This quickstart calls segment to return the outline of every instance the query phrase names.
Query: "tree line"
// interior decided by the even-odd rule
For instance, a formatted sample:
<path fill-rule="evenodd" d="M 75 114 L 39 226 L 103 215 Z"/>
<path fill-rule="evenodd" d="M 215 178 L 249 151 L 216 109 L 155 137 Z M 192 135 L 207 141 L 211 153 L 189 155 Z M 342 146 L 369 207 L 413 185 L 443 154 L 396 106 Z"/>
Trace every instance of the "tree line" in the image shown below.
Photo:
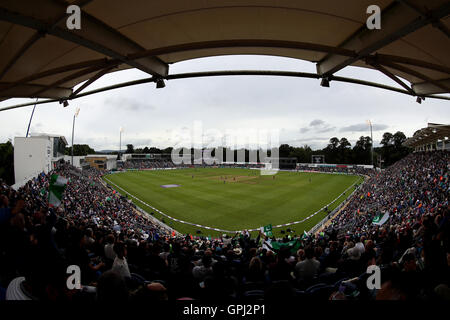
<path fill-rule="evenodd" d="M 325 155 L 325 163 L 346 164 L 372 164 L 371 153 L 372 142 L 370 137 L 366 136 L 361 136 L 356 142 L 353 147 L 347 138 L 332 137 L 326 147 L 322 149 L 313 150 L 310 146 L 306 145 L 299 147 L 290 146 L 289 144 L 282 144 L 279 148 L 279 157 L 287 157 L 296 158 L 298 163 L 310 163 L 313 155 Z M 384 133 L 379 147 L 374 148 L 373 153 L 373 165 L 384 168 L 390 165 L 404 157 L 413 150 L 402 145 L 406 138 L 403 132 L 399 131 L 393 134 L 389 132 Z M 14 184 L 14 149 L 10 140 L 0 145 L 0 178 L 4 180 L 9 184 Z M 133 144 L 128 144 L 124 153 L 139 153 L 160 154 L 162 153 L 171 154 L 173 147 L 162 149 L 154 147 L 134 148 Z M 88 144 L 76 144 L 73 146 L 74 156 L 83 156 L 97 153 Z M 245 154 L 245 161 L 249 161 L 250 150 L 244 148 Z M 66 147 L 65 154 L 71 156 L 71 147 Z M 234 156 L 234 161 L 237 161 L 237 154 L 238 150 L 233 150 Z M 118 151 L 114 151 L 110 154 L 118 154 Z M 212 156 L 216 157 L 213 151 Z M 224 148 L 224 157 L 226 152 Z M 257 161 L 260 161 L 259 156 Z"/>
<path fill-rule="evenodd" d="M 298 163 L 310 163 L 313 155 L 325 155 L 325 163 L 342 164 L 372 164 L 371 156 L 373 156 L 373 164 L 378 167 L 385 167 L 390 165 L 407 155 L 411 150 L 401 144 L 407 139 L 403 132 L 399 131 L 393 134 L 389 132 L 384 133 L 379 147 L 375 147 L 372 154 L 371 150 L 372 146 L 372 142 L 370 136 L 361 136 L 356 142 L 353 147 L 346 137 L 332 137 L 325 148 L 313 150 L 310 146 L 306 145 L 299 147 L 291 146 L 288 144 L 282 144 L 279 148 L 279 156 L 282 157 L 296 158 Z M 173 148 L 160 149 L 153 147 L 147 147 L 134 149 L 133 144 L 128 144 L 125 153 L 171 153 Z M 249 161 L 250 150 L 246 149 L 240 149 L 245 151 L 245 162 Z M 234 153 L 234 161 L 237 161 L 237 156 L 238 150 L 232 150 Z M 214 150 L 211 155 L 215 157 Z M 194 153 L 193 147 L 190 153 Z M 224 148 L 224 157 L 226 152 Z"/>
<path fill-rule="evenodd" d="M 399 131 L 393 134 L 389 132 L 384 133 L 379 147 L 375 147 L 372 154 L 372 142 L 370 136 L 361 136 L 356 142 L 353 147 L 346 137 L 339 138 L 333 136 L 326 147 L 322 149 L 312 150 L 310 146 L 306 145 L 299 147 L 294 147 L 287 144 L 281 144 L 279 151 L 280 157 L 295 157 L 299 163 L 310 163 L 313 155 L 325 155 L 325 163 L 344 164 L 372 164 L 372 157 L 373 155 L 373 164 L 378 167 L 386 167 L 396 162 L 411 152 L 411 149 L 402 145 L 406 138 L 403 132 Z"/>

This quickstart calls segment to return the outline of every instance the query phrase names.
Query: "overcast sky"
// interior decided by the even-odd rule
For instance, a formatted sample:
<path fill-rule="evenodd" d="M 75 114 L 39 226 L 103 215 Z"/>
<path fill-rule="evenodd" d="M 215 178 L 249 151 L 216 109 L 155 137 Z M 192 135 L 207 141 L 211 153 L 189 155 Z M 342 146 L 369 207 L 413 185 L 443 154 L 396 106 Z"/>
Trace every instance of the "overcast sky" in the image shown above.
<path fill-rule="evenodd" d="M 280 142 L 296 146 L 307 144 L 314 149 L 325 147 L 331 137 L 345 137 L 353 144 L 362 135 L 371 135 L 366 120 L 372 120 L 375 145 L 379 144 L 383 133 L 402 131 L 409 137 L 418 129 L 426 126 L 427 122 L 450 123 L 450 101 L 430 99 L 418 104 L 413 97 L 380 89 L 331 81 L 330 88 L 321 88 L 319 80 L 284 77 L 232 76 L 189 79 L 166 81 L 165 89 L 156 89 L 154 84 L 146 84 L 105 92 L 71 101 L 67 109 L 57 103 L 38 105 L 30 129 L 30 133 L 48 133 L 65 135 L 70 145 L 74 110 L 79 106 L 80 110 L 75 127 L 75 144 L 88 144 L 96 150 L 119 149 L 119 128 L 123 126 L 122 147 L 130 143 L 136 147 L 153 146 L 161 148 L 176 145 L 176 132 L 187 132 L 200 123 L 207 137 L 213 130 L 220 134 L 235 133 L 246 136 L 255 131 L 278 130 Z M 315 72 L 315 64 L 294 59 L 260 56 L 223 56 L 186 61 L 170 66 L 170 74 L 186 72 L 220 70 L 277 70 Z M 0 143 L 18 136 L 25 136 L 28 123 L 32 110 L 33 106 L 0 112 Z M 90 86 L 86 91 L 116 83 L 149 77 L 139 70 L 127 70 L 108 74 Z M 381 73 L 363 68 L 352 67 L 341 71 L 338 75 L 397 85 Z M 31 101 L 30 99 L 11 99 L 0 103 L 0 107 Z"/>

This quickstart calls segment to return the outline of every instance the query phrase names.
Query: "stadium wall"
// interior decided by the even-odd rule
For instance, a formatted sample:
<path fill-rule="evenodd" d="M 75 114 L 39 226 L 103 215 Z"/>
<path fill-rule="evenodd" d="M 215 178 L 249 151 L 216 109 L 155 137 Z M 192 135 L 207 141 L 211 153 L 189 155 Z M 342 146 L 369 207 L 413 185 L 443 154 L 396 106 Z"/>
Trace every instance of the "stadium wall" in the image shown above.
<path fill-rule="evenodd" d="M 373 165 L 369 165 L 351 164 L 322 164 L 304 163 L 297 163 L 297 166 L 301 166 L 313 168 L 318 168 L 322 167 L 331 168 L 350 168 L 348 169 L 356 168 L 373 169 L 374 167 Z"/>

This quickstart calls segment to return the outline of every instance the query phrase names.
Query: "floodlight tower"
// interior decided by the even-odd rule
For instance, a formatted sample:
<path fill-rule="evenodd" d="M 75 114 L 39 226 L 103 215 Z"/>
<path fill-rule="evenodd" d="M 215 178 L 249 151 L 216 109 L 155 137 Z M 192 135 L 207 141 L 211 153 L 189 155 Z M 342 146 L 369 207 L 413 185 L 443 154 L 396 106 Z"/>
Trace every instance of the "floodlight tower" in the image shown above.
<path fill-rule="evenodd" d="M 370 126 L 371 142 L 371 164 L 373 167 L 373 137 L 372 128 L 372 124 L 370 120 L 367 120 L 368 125 Z"/>
<path fill-rule="evenodd" d="M 119 150 L 119 160 L 121 160 L 121 137 L 123 130 L 122 126 L 121 128 L 120 126 L 119 133 L 120 131 L 120 135 Z"/>
<path fill-rule="evenodd" d="M 80 110 L 81 109 L 77 107 L 73 117 L 73 121 L 72 136 L 72 140 L 71 157 L 71 162 L 72 166 L 74 165 L 73 158 L 74 142 L 74 132 L 75 120 L 79 113 Z"/>

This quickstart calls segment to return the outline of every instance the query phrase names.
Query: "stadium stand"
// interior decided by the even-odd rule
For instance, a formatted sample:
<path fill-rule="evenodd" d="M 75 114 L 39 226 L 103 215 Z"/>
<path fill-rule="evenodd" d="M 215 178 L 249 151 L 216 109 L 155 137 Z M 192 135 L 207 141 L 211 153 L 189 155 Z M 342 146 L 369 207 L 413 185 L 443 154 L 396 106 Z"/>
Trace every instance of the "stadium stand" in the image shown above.
<path fill-rule="evenodd" d="M 382 172 L 375 173 L 369 178 L 325 231 L 296 239 L 297 247 L 279 245 L 280 249 L 275 249 L 276 239 L 270 239 L 261 234 L 253 239 L 248 232 L 209 240 L 202 237 L 176 236 L 136 214 L 131 202 L 102 183 L 100 173 L 93 169 L 82 172 L 65 163 L 48 174 L 41 174 L 16 191 L 2 182 L 0 194 L 0 291 L 6 300 L 106 301 L 154 301 L 192 298 L 206 300 L 242 299 L 252 301 L 294 298 L 307 301 L 311 299 L 327 300 L 422 299 L 449 299 L 450 254 L 449 249 L 449 151 L 435 151 L 411 154 Z M 47 206 L 46 195 L 50 175 L 55 173 L 70 179 L 65 191 L 61 206 L 57 209 Z M 82 290 L 66 290 L 66 267 L 73 264 L 81 266 Z M 366 285 L 366 267 L 375 264 L 381 268 L 382 287 L 378 290 L 369 290 Z M 373 224 L 377 216 L 390 214 L 383 224 Z M 277 241 L 286 244 L 291 240 L 287 236 Z"/>
<path fill-rule="evenodd" d="M 175 166 L 172 161 L 168 160 L 151 160 L 133 159 L 129 159 L 126 161 L 122 162 L 118 162 L 118 169 L 150 169 L 167 168 L 171 168 L 175 167 Z"/>

